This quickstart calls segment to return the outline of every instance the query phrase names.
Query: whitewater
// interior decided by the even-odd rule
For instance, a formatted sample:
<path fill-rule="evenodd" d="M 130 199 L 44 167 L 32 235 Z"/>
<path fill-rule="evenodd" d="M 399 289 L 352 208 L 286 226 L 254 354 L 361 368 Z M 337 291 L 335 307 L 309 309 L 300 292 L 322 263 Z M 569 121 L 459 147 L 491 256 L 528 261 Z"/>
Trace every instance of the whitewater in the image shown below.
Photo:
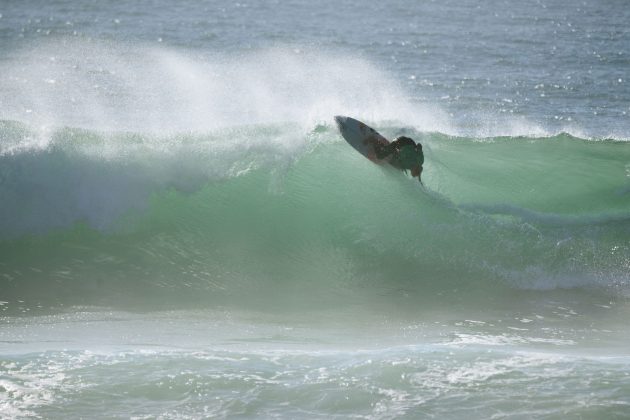
<path fill-rule="evenodd" d="M 621 2 L 570 4 L 531 2 L 506 7 L 503 2 L 335 3 L 122 2 L 107 8 L 99 4 L 27 1 L 0 6 L 0 418 L 604 418 L 630 418 L 630 305 L 630 104 L 628 11 Z M 404 134 L 422 143 L 425 155 L 423 186 L 401 172 L 372 164 L 342 140 L 332 116 L 341 114 L 361 119 L 390 139 Z"/>

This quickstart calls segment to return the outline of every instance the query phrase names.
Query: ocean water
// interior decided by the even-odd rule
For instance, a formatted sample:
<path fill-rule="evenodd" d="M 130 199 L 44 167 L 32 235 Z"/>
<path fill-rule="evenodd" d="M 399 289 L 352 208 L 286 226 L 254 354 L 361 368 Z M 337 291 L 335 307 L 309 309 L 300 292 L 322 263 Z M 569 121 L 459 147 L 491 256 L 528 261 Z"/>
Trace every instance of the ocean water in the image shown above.
<path fill-rule="evenodd" d="M 0 4 L 0 418 L 282 418 L 597 419 L 630 418 L 630 9 L 624 1 L 424 1 L 420 2 L 296 1 L 234 2 L 212 1 L 5 1 Z M 423 186 L 402 173 L 373 165 L 342 141 L 332 116 L 347 115 L 363 120 L 389 138 L 405 134 L 421 142 L 425 152 Z"/>

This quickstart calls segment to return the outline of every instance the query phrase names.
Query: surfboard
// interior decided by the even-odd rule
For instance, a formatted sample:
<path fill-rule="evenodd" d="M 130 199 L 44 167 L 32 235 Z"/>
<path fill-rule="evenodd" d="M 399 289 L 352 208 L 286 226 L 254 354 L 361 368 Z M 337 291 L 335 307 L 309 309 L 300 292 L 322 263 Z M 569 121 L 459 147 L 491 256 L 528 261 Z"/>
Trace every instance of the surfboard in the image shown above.
<path fill-rule="evenodd" d="M 389 141 L 375 130 L 362 122 L 353 118 L 345 116 L 335 116 L 334 119 L 343 138 L 357 151 L 367 158 L 376 163 L 381 164 L 389 162 L 389 157 L 384 159 L 378 159 L 375 150 L 375 146 L 382 144 L 389 144 Z"/>

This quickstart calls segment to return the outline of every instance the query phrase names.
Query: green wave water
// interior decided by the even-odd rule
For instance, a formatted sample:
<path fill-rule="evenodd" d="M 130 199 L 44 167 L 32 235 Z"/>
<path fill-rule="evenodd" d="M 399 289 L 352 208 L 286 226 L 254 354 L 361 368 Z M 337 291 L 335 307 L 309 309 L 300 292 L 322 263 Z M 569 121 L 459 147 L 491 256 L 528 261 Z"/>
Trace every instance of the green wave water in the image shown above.
<path fill-rule="evenodd" d="M 630 189 L 627 181 L 630 152 L 625 141 L 582 139 L 565 134 L 542 138 L 515 137 L 469 138 L 401 129 L 423 143 L 426 153 L 424 188 L 402 173 L 373 165 L 345 144 L 331 124 L 308 129 L 290 124 L 239 127 L 218 132 L 161 137 L 129 133 L 106 133 L 68 128 L 55 131 L 43 147 L 26 141 L 36 133 L 22 124 L 4 121 L 2 136 L 21 139 L 22 150 L 7 148 L 1 156 L 2 233 L 0 269 L 4 301 L 26 301 L 45 306 L 91 304 L 132 308 L 145 304 L 183 308 L 221 304 L 265 308 L 320 308 L 349 303 L 433 304 L 451 303 L 467 296 L 471 303 L 517 290 L 594 289 L 607 294 L 626 296 L 630 282 Z M 376 126 L 391 137 L 402 131 L 394 126 Z"/>

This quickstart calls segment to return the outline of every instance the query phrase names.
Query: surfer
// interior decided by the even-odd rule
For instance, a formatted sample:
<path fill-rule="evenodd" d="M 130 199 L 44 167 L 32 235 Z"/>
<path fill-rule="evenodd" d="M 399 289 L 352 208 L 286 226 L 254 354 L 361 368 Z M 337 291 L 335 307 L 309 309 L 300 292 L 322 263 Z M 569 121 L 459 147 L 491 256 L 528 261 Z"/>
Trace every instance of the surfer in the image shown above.
<path fill-rule="evenodd" d="M 415 143 L 410 137 L 400 136 L 388 144 L 379 144 L 375 149 L 376 154 L 379 159 L 384 159 L 391 155 L 390 164 L 399 169 L 405 171 L 410 170 L 412 177 L 418 177 L 421 184 L 421 174 L 423 169 L 424 157 L 421 143 Z"/>

